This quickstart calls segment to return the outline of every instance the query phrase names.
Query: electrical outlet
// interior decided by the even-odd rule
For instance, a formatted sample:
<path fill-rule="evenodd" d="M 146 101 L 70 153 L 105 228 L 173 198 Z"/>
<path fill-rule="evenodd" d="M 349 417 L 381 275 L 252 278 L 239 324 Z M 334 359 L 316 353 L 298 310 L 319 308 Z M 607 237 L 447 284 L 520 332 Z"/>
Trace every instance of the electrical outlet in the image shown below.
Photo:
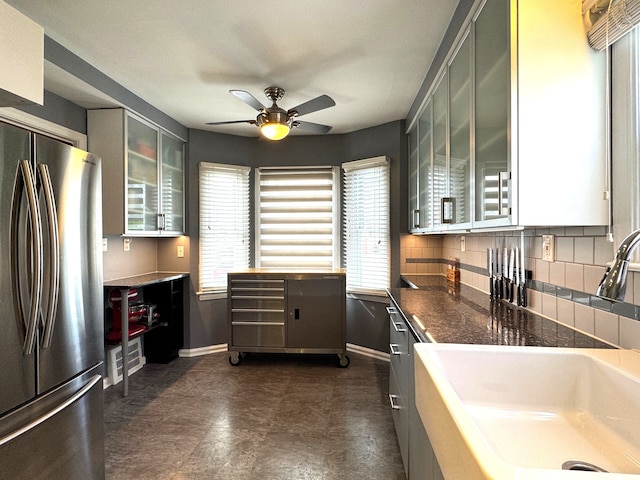
<path fill-rule="evenodd" d="M 102 250 L 103 252 L 107 252 L 108 248 L 108 240 L 107 238 L 103 238 L 102 241 Z"/>
<path fill-rule="evenodd" d="M 125 252 L 126 252 L 130 251 L 131 239 L 129 238 L 124 238 L 123 241 L 123 247 Z"/>
<path fill-rule="evenodd" d="M 465 236 L 461 236 L 460 239 L 460 248 L 461 252 L 465 252 L 466 250 L 466 243 Z"/>
<path fill-rule="evenodd" d="M 177 257 L 180 258 L 184 258 L 184 246 L 180 245 L 178 245 L 177 248 Z"/>
<path fill-rule="evenodd" d="M 542 260 L 549 262 L 555 262 L 555 240 L 554 235 L 542 235 Z"/>

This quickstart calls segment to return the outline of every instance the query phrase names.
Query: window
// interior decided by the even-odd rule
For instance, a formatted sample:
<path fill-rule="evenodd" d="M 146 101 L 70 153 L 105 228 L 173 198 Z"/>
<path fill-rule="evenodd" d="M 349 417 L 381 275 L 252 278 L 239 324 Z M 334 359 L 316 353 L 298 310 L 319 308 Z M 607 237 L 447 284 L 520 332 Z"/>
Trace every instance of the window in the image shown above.
<path fill-rule="evenodd" d="M 640 30 L 636 28 L 615 43 L 611 48 L 611 118 L 610 133 L 612 162 L 611 181 L 614 246 L 619 245 L 628 234 L 640 228 L 640 214 L 638 208 L 640 200 L 640 38 Z M 640 252 L 636 251 L 633 257 L 633 263 L 640 261 Z"/>
<path fill-rule="evenodd" d="M 257 169 L 256 218 L 256 266 L 264 268 L 309 269 L 321 269 L 339 267 L 339 179 L 336 167 L 279 167 Z"/>
<path fill-rule="evenodd" d="M 380 294 L 390 285 L 390 265 L 389 200 L 389 160 L 385 157 L 374 158 L 349 162 L 342 165 L 344 173 L 344 264 L 347 274 L 347 290 L 353 292 Z"/>
<path fill-rule="evenodd" d="M 201 162 L 199 173 L 199 204 L 200 208 L 199 227 L 199 288 L 201 293 L 224 291 L 227 287 L 227 272 L 249 267 L 250 257 L 249 227 L 250 223 L 249 196 L 249 167 L 235 166 Z"/>

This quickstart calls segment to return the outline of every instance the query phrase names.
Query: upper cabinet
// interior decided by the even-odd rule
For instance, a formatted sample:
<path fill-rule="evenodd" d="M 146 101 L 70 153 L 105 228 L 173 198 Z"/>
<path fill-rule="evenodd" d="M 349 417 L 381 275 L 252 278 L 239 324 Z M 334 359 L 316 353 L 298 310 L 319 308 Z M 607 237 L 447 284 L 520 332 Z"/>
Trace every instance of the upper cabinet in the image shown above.
<path fill-rule="evenodd" d="M 176 236 L 184 234 L 184 156 L 185 142 L 149 122 L 123 109 L 104 109 L 88 111 L 88 150 L 102 158 L 103 172 L 103 234 L 138 236 Z"/>
<path fill-rule="evenodd" d="M 470 21 L 460 33 L 448 60 L 428 94 L 424 107 L 410 125 L 411 152 L 418 161 L 410 160 L 410 174 L 411 189 L 418 191 L 423 181 L 433 186 L 429 205 L 433 216 L 430 222 L 414 222 L 425 207 L 420 196 L 412 196 L 410 230 L 416 232 L 458 231 L 497 227 L 572 226 L 607 225 L 608 204 L 603 195 L 606 185 L 605 134 L 605 55 L 589 48 L 582 21 L 580 0 L 484 0 L 478 2 Z M 432 128 L 422 128 L 424 116 L 433 118 Z"/>
<path fill-rule="evenodd" d="M 0 107 L 36 104 L 43 105 L 44 99 L 44 29 L 39 25 L 5 2 L 0 0 Z"/>

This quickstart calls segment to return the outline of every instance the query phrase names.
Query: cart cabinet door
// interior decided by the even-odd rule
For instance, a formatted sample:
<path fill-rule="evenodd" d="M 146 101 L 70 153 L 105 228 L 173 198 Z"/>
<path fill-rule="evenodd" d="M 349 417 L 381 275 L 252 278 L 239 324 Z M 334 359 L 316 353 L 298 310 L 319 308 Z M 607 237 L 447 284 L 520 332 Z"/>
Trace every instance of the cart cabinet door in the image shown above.
<path fill-rule="evenodd" d="M 346 298 L 344 276 L 329 276 L 324 278 L 302 279 L 293 279 L 287 280 L 287 346 L 291 348 L 344 349 L 345 345 L 346 328 L 345 324 Z"/>

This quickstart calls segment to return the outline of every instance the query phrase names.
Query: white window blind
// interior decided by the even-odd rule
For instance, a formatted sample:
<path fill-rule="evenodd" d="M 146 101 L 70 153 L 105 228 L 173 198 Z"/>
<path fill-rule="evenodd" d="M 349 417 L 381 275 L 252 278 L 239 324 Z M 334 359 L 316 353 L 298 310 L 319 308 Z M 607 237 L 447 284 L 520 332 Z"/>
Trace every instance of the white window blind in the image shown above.
<path fill-rule="evenodd" d="M 597 19 L 589 29 L 587 33 L 589 43 L 594 49 L 601 50 L 613 44 L 628 33 L 640 23 L 640 0 L 583 0 L 583 13 L 590 12 L 594 13 Z"/>
<path fill-rule="evenodd" d="M 389 160 L 385 156 L 344 163 L 342 167 L 344 172 L 344 263 L 347 274 L 347 290 L 352 292 L 373 293 L 383 293 L 390 284 L 390 270 L 389 195 Z"/>
<path fill-rule="evenodd" d="M 227 286 L 227 272 L 249 267 L 250 255 L 250 245 L 249 228 L 250 224 L 249 195 L 249 167 L 236 166 L 202 162 L 199 171 L 199 283 L 200 293 L 212 292 L 225 290 Z"/>
<path fill-rule="evenodd" d="M 325 269 L 339 266 L 339 180 L 336 167 L 266 167 L 257 169 L 256 196 L 257 226 L 256 231 L 256 265 L 265 268 L 308 269 Z"/>

